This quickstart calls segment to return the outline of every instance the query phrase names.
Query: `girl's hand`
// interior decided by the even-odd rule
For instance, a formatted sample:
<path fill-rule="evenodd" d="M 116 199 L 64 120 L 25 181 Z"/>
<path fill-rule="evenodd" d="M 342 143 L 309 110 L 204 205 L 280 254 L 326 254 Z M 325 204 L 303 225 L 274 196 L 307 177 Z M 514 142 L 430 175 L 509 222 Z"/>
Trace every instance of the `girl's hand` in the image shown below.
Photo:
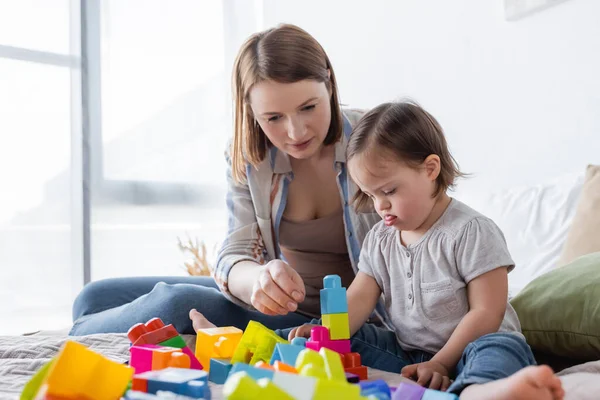
<path fill-rule="evenodd" d="M 304 324 L 291 330 L 288 336 L 288 341 L 290 341 L 296 337 L 301 337 L 310 338 L 311 334 L 311 331 L 313 327 L 319 326 L 320 325 L 312 324 Z"/>
<path fill-rule="evenodd" d="M 437 390 L 446 391 L 450 385 L 449 373 L 445 366 L 438 362 L 431 360 L 431 361 L 405 366 L 401 372 L 402 376 L 410 379 L 417 380 L 417 384 Z"/>
<path fill-rule="evenodd" d="M 303 301 L 305 297 L 305 287 L 302 279 L 296 271 L 285 262 L 281 260 L 273 260 L 263 266 L 258 278 L 255 282 L 252 290 L 251 303 L 258 311 L 268 315 L 285 315 L 289 312 L 295 312 L 299 303 Z"/>

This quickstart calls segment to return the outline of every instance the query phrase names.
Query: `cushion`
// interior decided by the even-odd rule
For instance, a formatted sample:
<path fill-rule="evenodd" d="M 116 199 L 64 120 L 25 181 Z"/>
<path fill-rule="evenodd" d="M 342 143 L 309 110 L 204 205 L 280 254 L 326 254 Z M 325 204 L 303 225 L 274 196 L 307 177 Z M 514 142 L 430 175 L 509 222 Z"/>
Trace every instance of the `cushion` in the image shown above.
<path fill-rule="evenodd" d="M 506 238 L 510 252 L 517 266 L 509 275 L 509 289 L 512 297 L 538 276 L 555 269 L 574 217 L 584 181 L 585 169 L 579 167 L 571 171 L 536 184 L 515 186 L 495 191 L 481 190 L 477 188 L 468 188 L 459 186 L 455 196 L 466 204 L 490 218 L 500 227 Z"/>
<path fill-rule="evenodd" d="M 581 194 L 573 221 L 568 234 L 567 239 L 558 262 L 558 266 L 566 265 L 578 257 L 587 254 L 600 251 L 600 166 L 588 165 L 586 172 L 586 176 Z"/>
<path fill-rule="evenodd" d="M 532 349 L 545 353 L 586 361 L 600 359 L 600 251 L 578 258 L 570 264 L 547 273 L 535 279 L 520 292 L 511 302 L 519 317 L 523 333 Z"/>

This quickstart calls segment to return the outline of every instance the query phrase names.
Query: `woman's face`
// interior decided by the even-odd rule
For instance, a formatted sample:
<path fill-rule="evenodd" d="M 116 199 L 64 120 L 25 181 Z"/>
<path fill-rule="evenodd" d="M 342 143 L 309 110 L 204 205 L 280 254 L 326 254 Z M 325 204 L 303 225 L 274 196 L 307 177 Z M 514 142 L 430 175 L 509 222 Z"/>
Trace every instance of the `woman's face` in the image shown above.
<path fill-rule="evenodd" d="M 269 80 L 253 85 L 250 91 L 250 103 L 256 120 L 272 144 L 295 159 L 308 159 L 318 153 L 327 135 L 331 121 L 330 95 L 325 83 L 312 80 L 303 80 L 293 83 L 280 83 Z"/>

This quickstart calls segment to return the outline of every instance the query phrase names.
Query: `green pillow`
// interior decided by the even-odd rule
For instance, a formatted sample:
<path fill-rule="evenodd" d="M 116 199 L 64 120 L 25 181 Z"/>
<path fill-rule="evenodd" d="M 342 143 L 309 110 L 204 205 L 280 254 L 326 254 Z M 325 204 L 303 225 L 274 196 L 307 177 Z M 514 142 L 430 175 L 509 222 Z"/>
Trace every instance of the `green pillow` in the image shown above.
<path fill-rule="evenodd" d="M 540 276 L 527 285 L 511 302 L 519 317 L 523 333 L 532 349 L 541 352 L 584 361 L 596 360 L 600 359 L 600 253 L 592 253 L 577 259 L 571 263 Z"/>

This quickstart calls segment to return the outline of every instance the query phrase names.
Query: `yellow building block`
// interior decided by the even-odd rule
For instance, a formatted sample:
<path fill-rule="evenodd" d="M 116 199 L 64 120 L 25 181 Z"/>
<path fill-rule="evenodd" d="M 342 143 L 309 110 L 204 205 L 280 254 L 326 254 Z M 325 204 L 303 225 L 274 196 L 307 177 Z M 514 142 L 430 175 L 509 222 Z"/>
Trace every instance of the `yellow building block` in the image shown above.
<path fill-rule="evenodd" d="M 297 359 L 296 357 L 296 361 L 295 368 L 300 372 L 305 366 L 313 365 L 320 368 L 324 370 L 325 366 L 323 357 L 317 352 L 313 350 L 309 349 L 304 349 L 299 353 Z"/>
<path fill-rule="evenodd" d="M 321 348 L 319 353 L 322 358 L 324 362 L 324 366 L 326 374 L 328 379 L 343 382 L 347 382 L 343 365 L 341 359 L 340 354 L 336 352 L 326 348 Z"/>
<path fill-rule="evenodd" d="M 322 315 L 322 325 L 328 328 L 330 333 L 330 340 L 341 340 L 350 338 L 350 333 L 349 324 L 348 313 L 340 313 L 338 314 L 326 314 Z"/>
<path fill-rule="evenodd" d="M 276 343 L 290 343 L 282 338 L 274 332 L 263 325 L 255 321 L 250 321 L 247 326 L 240 340 L 231 360 L 231 363 L 241 362 L 253 365 L 257 362 L 262 361 L 269 363 L 275 347 Z"/>
<path fill-rule="evenodd" d="M 299 375 L 316 378 L 317 379 L 328 379 L 327 373 L 323 367 L 318 366 L 314 364 L 309 364 L 302 367 L 302 368 L 299 373 Z"/>
<path fill-rule="evenodd" d="M 328 400 L 333 399 L 356 400 L 362 399 L 360 392 L 360 386 L 355 384 L 348 384 L 350 383 L 323 379 L 319 379 L 317 382 L 312 399 L 313 400 Z"/>
<path fill-rule="evenodd" d="M 228 377 L 223 387 L 223 395 L 225 400 L 249 400 L 258 399 L 262 388 L 245 372 L 241 372 L 238 372 Z"/>
<path fill-rule="evenodd" d="M 262 378 L 257 381 L 257 383 L 261 389 L 260 396 L 260 400 L 295 400 L 292 396 L 276 385 L 270 380 L 267 378 Z"/>
<path fill-rule="evenodd" d="M 101 355 L 90 350 L 83 345 L 72 341 L 67 341 L 49 371 L 45 382 L 47 397 L 84 398 L 91 400 L 105 400 L 120 398 L 132 377 L 134 372 L 133 368 L 118 363 L 110 360 Z"/>
<path fill-rule="evenodd" d="M 235 327 L 222 327 L 216 328 L 201 329 L 197 331 L 197 335 L 195 351 L 195 355 L 202 365 L 205 371 L 210 371 L 210 358 L 231 358 L 233 355 L 243 335 L 243 331 Z"/>

